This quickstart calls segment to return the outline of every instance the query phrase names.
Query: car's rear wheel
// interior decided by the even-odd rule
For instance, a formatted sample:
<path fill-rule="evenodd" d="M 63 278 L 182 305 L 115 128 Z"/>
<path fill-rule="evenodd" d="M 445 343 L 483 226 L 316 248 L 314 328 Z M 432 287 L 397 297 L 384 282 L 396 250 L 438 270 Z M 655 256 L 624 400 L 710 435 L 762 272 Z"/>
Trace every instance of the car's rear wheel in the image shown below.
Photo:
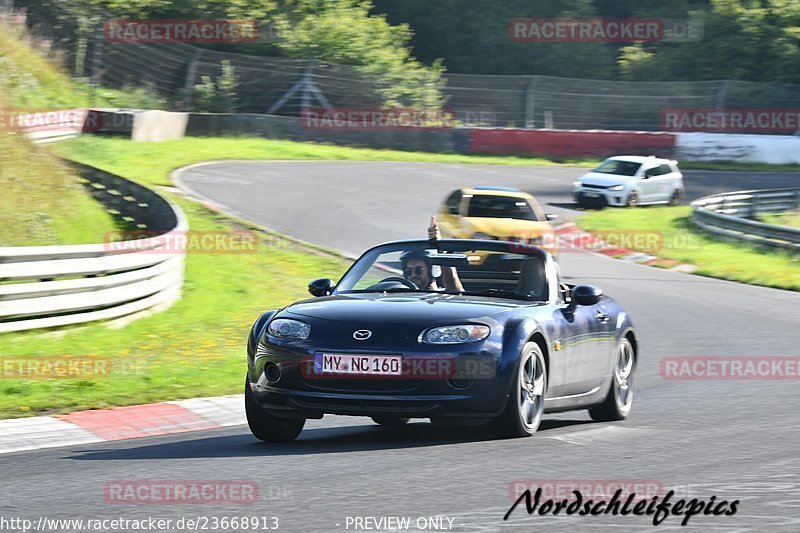
<path fill-rule="evenodd" d="M 635 191 L 631 191 L 628 196 L 626 202 L 626 206 L 629 207 L 635 207 L 637 206 L 639 201 L 638 198 L 638 193 Z"/>
<path fill-rule="evenodd" d="M 262 407 L 258 405 L 250 387 L 249 381 L 245 383 L 245 409 L 247 421 L 252 434 L 260 440 L 268 442 L 285 442 L 294 440 L 301 432 L 305 423 L 305 419 L 301 418 L 282 418 L 274 417 L 267 413 Z"/>
<path fill-rule="evenodd" d="M 671 206 L 676 206 L 680 205 L 682 198 L 682 194 L 680 189 L 675 189 L 670 199 L 669 204 Z"/>
<path fill-rule="evenodd" d="M 409 418 L 402 417 L 388 416 L 377 416 L 375 417 L 371 417 L 376 424 L 390 426 L 394 426 L 401 425 L 405 424 L 409 422 Z"/>
<path fill-rule="evenodd" d="M 589 409 L 589 414 L 594 421 L 612 421 L 621 420 L 627 417 L 631 409 L 634 396 L 634 381 L 636 366 L 636 361 L 633 347 L 627 338 L 623 338 L 617 348 L 616 357 L 610 390 L 604 402 Z"/>
<path fill-rule="evenodd" d="M 513 382 L 505 412 L 492 421 L 493 429 L 502 436 L 511 437 L 527 437 L 532 435 L 539 427 L 544 409 L 545 394 L 547 383 L 547 371 L 542 350 L 536 343 L 527 343 L 524 348 L 521 355 L 516 378 Z"/>

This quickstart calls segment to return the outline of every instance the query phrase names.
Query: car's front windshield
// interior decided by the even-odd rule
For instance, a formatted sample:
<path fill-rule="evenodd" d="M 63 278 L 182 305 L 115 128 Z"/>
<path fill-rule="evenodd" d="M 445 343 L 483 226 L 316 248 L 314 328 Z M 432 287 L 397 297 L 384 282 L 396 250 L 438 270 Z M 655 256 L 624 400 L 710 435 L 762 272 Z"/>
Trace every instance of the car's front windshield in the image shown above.
<path fill-rule="evenodd" d="M 611 174 L 627 176 L 635 176 L 641 165 L 641 163 L 630 161 L 609 159 L 604 162 L 592 171 L 596 173 Z"/>
<path fill-rule="evenodd" d="M 469 199 L 468 217 L 501 218 L 509 218 L 536 221 L 537 217 L 528 202 L 524 198 L 493 195 L 474 195 Z"/>
<path fill-rule="evenodd" d="M 441 246 L 438 250 L 427 246 L 423 243 L 415 244 L 403 243 L 382 246 L 368 252 L 358 260 L 337 285 L 335 294 L 382 292 L 427 292 L 489 296 L 532 301 L 545 301 L 549 298 L 544 254 L 538 251 L 530 253 L 524 250 L 504 249 L 500 242 L 496 247 L 468 246 L 463 242 L 457 246 Z M 505 244 L 512 248 L 517 245 Z"/>

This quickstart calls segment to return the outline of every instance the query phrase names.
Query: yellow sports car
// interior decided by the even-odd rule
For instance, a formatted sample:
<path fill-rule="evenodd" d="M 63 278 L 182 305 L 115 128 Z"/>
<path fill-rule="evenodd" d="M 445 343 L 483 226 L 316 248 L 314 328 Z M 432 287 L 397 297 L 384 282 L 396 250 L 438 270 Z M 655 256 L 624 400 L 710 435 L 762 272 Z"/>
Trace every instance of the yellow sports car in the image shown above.
<path fill-rule="evenodd" d="M 443 238 L 485 239 L 518 242 L 533 244 L 544 248 L 556 257 L 558 252 L 558 243 L 553 229 L 549 221 L 556 218 L 556 215 L 545 214 L 536 199 L 531 195 L 517 189 L 502 187 L 466 187 L 457 190 L 448 195 L 439 211 L 438 219 Z"/>

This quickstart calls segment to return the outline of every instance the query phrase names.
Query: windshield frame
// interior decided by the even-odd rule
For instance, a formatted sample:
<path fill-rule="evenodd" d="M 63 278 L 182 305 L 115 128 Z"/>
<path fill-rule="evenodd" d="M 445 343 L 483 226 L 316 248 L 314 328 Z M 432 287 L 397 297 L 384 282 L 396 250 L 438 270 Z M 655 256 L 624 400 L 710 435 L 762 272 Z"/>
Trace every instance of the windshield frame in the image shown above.
<path fill-rule="evenodd" d="M 527 302 L 539 304 L 543 302 L 550 303 L 554 301 L 554 296 L 557 292 L 554 260 L 551 254 L 542 248 L 529 244 L 489 240 L 461 239 L 442 239 L 433 244 L 428 240 L 414 240 L 394 241 L 378 245 L 365 251 L 348 269 L 337 282 L 331 296 L 354 294 L 389 293 L 401 294 L 414 293 L 453 295 L 478 296 L 505 299 L 517 302 Z M 375 265 L 375 260 L 382 254 L 399 251 L 414 251 L 431 249 L 435 248 L 441 252 L 461 253 L 475 251 L 505 252 L 533 257 L 542 257 L 545 264 L 547 299 L 543 300 L 520 298 L 480 293 L 472 291 L 430 290 L 425 289 L 396 291 L 349 289 L 342 291 L 338 289 L 345 280 L 354 276 L 361 279 L 367 271 Z M 387 270 L 387 277 L 392 274 Z"/>

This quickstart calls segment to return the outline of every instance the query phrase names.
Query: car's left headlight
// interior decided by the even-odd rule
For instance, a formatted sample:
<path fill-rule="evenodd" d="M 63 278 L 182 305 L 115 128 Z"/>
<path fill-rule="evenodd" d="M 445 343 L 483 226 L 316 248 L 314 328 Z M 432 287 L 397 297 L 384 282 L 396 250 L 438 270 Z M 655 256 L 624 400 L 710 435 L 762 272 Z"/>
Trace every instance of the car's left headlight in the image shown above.
<path fill-rule="evenodd" d="M 310 324 L 296 320 L 279 318 L 271 321 L 268 327 L 269 333 L 276 337 L 296 339 L 307 339 L 310 334 Z"/>
<path fill-rule="evenodd" d="M 616 185 L 609 187 L 609 190 L 614 191 L 620 191 L 624 190 L 624 185 L 620 184 L 618 185 Z"/>
<path fill-rule="evenodd" d="M 582 182 L 580 181 L 576 181 L 574 182 L 573 183 L 573 188 L 581 188 L 582 186 Z"/>
<path fill-rule="evenodd" d="M 430 344 L 457 344 L 477 341 L 485 339 L 490 334 L 490 327 L 483 325 L 457 325 L 432 328 L 425 331 L 419 337 L 419 342 Z"/>

